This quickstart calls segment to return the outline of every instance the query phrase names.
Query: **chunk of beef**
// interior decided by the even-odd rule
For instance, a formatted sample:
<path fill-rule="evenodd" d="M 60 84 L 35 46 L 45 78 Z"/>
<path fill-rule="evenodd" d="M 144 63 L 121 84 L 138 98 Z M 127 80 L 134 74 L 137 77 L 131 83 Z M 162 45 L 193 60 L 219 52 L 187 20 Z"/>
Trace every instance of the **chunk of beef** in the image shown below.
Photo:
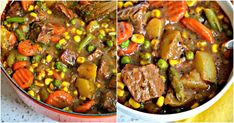
<path fill-rule="evenodd" d="M 75 52 L 68 49 L 67 49 L 62 53 L 61 57 L 60 57 L 62 62 L 66 64 L 72 65 L 73 66 L 75 64 L 77 56 Z"/>
<path fill-rule="evenodd" d="M 43 25 L 41 29 L 41 31 L 37 38 L 36 42 L 40 42 L 44 44 L 50 43 L 49 42 L 51 38 L 52 29 L 50 28 L 47 27 L 49 26 Z"/>
<path fill-rule="evenodd" d="M 116 87 L 116 76 L 112 76 L 112 77 L 108 84 L 108 88 L 110 88 L 115 89 Z"/>
<path fill-rule="evenodd" d="M 92 54 L 88 56 L 88 60 L 90 61 L 94 61 L 98 58 L 102 56 L 103 52 L 103 51 L 98 48 L 92 53 Z"/>
<path fill-rule="evenodd" d="M 102 104 L 103 109 L 105 109 L 110 112 L 115 112 L 116 110 L 116 94 L 115 90 L 108 90 L 104 92 L 103 93 L 103 99 L 101 104 Z"/>
<path fill-rule="evenodd" d="M 61 11 L 64 15 L 70 19 L 72 19 L 78 16 L 71 10 L 72 9 L 67 8 L 64 4 L 60 3 L 55 6 L 60 10 L 61 10 Z"/>
<path fill-rule="evenodd" d="M 12 17 L 18 16 L 22 16 L 23 14 L 24 13 L 19 1 L 15 2 L 10 2 L 9 0 L 7 7 L 10 7 L 5 9 L 8 11 L 6 11 L 6 15 Z"/>
<path fill-rule="evenodd" d="M 125 9 L 120 10 L 118 13 L 118 19 L 121 20 L 131 20 L 133 24 L 135 33 L 138 33 L 145 34 L 145 32 L 144 28 L 146 24 L 148 18 L 146 12 L 149 6 L 149 4 L 147 3 L 141 3 L 137 5 L 132 7 L 129 7 Z"/>
<path fill-rule="evenodd" d="M 134 99 L 138 102 L 144 102 L 153 98 L 159 97 L 160 96 L 164 93 L 165 87 L 165 86 L 161 77 L 160 76 L 158 67 L 152 64 L 140 67 L 141 66 L 136 66 L 129 64 L 127 64 L 122 71 L 122 78 L 124 82 L 125 83 Z"/>

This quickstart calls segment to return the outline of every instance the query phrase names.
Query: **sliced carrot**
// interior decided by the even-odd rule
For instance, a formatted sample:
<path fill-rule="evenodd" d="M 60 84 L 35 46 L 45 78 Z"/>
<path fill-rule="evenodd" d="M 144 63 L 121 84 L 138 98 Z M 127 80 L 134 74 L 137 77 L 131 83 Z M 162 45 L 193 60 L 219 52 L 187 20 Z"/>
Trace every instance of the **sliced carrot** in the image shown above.
<path fill-rule="evenodd" d="M 130 42 L 130 43 L 127 49 L 122 50 L 123 53 L 126 54 L 131 54 L 137 50 L 138 46 L 138 44 L 134 42 Z"/>
<path fill-rule="evenodd" d="M 18 52 L 23 55 L 28 56 L 32 56 L 36 54 L 38 47 L 38 45 L 32 45 L 30 41 L 29 40 L 25 40 L 25 41 L 20 42 L 18 46 Z"/>
<path fill-rule="evenodd" d="M 29 6 L 33 4 L 33 1 L 23 0 L 21 0 L 21 4 L 25 12 L 26 11 L 27 11 Z"/>
<path fill-rule="evenodd" d="M 50 94 L 46 102 L 48 104 L 58 108 L 62 108 L 67 107 L 72 105 L 73 101 L 73 97 L 68 93 L 67 92 L 58 90 L 59 91 L 56 91 Z"/>
<path fill-rule="evenodd" d="M 192 18 L 183 18 L 181 21 L 182 24 L 186 27 L 192 31 L 196 33 L 204 39 L 211 43 L 214 43 L 215 40 L 213 36 L 212 31 L 205 26 L 203 24 Z"/>
<path fill-rule="evenodd" d="M 119 45 L 125 41 L 132 36 L 133 32 L 133 27 L 130 23 L 124 22 L 119 22 L 118 25 L 118 43 L 117 41 L 118 45 Z"/>
<path fill-rule="evenodd" d="M 79 112 L 83 113 L 89 110 L 95 103 L 95 101 L 93 100 L 91 100 L 87 102 L 82 105 L 75 107 L 74 110 L 75 112 Z"/>
<path fill-rule="evenodd" d="M 33 82 L 34 76 L 32 72 L 25 68 L 21 68 L 17 70 L 16 70 L 12 77 L 15 81 L 22 89 L 26 89 L 26 88 L 30 87 L 30 86 Z"/>
<path fill-rule="evenodd" d="M 65 32 L 66 28 L 62 26 L 57 24 L 53 24 L 52 26 L 53 30 L 53 34 L 55 35 L 59 35 Z"/>
<path fill-rule="evenodd" d="M 25 61 L 20 61 L 13 64 L 13 70 L 15 70 L 26 67 L 27 66 L 27 62 Z"/>
<path fill-rule="evenodd" d="M 52 36 L 51 39 L 51 40 L 53 43 L 57 43 L 59 41 L 60 37 L 56 36 Z"/>
<path fill-rule="evenodd" d="M 59 73 L 58 72 L 54 70 L 53 73 L 53 77 L 57 80 L 62 80 Z"/>

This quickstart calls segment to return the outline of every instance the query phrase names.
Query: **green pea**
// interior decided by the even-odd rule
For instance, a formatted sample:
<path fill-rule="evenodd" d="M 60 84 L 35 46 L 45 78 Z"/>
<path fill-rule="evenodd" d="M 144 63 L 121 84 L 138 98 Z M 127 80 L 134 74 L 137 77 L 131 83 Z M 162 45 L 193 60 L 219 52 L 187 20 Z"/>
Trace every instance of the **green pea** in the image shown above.
<path fill-rule="evenodd" d="M 192 51 L 189 51 L 185 52 L 186 59 L 189 60 L 193 60 L 194 58 L 194 53 Z"/>
<path fill-rule="evenodd" d="M 58 42 L 55 46 L 56 49 L 62 49 L 62 47 Z"/>
<path fill-rule="evenodd" d="M 53 81 L 53 84 L 54 86 L 59 88 L 61 84 L 61 81 L 57 80 Z"/>
<path fill-rule="evenodd" d="M 98 35 L 98 39 L 102 39 L 100 40 L 104 39 L 104 35 L 100 34 Z"/>
<path fill-rule="evenodd" d="M 128 40 L 124 42 L 120 45 L 121 49 L 122 47 L 123 49 L 128 47 L 130 43 L 130 41 Z"/>
<path fill-rule="evenodd" d="M 66 72 L 67 70 L 67 66 L 61 62 L 56 62 L 55 65 L 56 69 L 61 70 L 59 71 Z"/>
<path fill-rule="evenodd" d="M 113 45 L 113 41 L 109 40 L 106 42 L 108 47 L 112 47 Z"/>
<path fill-rule="evenodd" d="M 151 54 L 147 52 L 145 54 L 141 54 L 141 58 L 145 60 L 147 60 L 151 58 Z"/>
<path fill-rule="evenodd" d="M 90 44 L 87 48 L 87 51 L 90 53 L 94 51 L 95 50 L 95 46 L 91 45 Z"/>
<path fill-rule="evenodd" d="M 146 48 L 149 48 L 150 46 L 150 41 L 146 40 L 143 45 L 145 49 Z"/>
<path fill-rule="evenodd" d="M 71 22 L 72 25 L 75 25 L 77 21 L 77 19 L 72 19 Z"/>
<path fill-rule="evenodd" d="M 167 62 L 163 59 L 159 59 L 157 63 L 158 67 L 161 69 L 167 69 L 168 67 L 168 66 Z"/>
<path fill-rule="evenodd" d="M 33 56 L 32 63 L 35 63 L 40 61 L 41 59 L 41 55 L 35 55 L 37 56 Z"/>
<path fill-rule="evenodd" d="M 121 59 L 121 64 L 129 64 L 131 61 L 130 57 L 128 56 L 123 56 Z"/>

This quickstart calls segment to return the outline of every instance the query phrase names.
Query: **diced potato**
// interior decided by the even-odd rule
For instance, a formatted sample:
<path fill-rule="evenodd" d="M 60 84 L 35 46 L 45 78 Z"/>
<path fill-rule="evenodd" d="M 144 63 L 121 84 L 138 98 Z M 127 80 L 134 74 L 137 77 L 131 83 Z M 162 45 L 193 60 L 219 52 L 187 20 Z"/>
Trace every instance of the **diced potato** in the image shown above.
<path fill-rule="evenodd" d="M 82 64 L 78 67 L 78 69 L 77 70 L 79 74 L 80 77 L 84 78 L 93 82 L 95 82 L 96 76 L 97 67 L 96 64 L 90 62 L 86 62 Z"/>
<path fill-rule="evenodd" d="M 164 28 L 165 21 L 162 19 L 152 18 L 154 19 L 150 20 L 146 27 L 146 31 L 147 37 L 150 39 L 155 39 L 153 38 L 158 39 L 161 37 L 163 30 L 163 26 Z"/>
<path fill-rule="evenodd" d="M 179 59 L 181 54 L 182 54 L 183 50 L 182 51 L 182 46 L 178 43 L 183 41 L 182 40 L 181 35 L 179 31 L 171 30 L 173 31 L 167 31 L 164 35 L 163 40 L 160 47 L 161 52 L 161 56 L 162 58 L 167 60 L 168 59 Z"/>
<path fill-rule="evenodd" d="M 214 61 L 211 55 L 211 54 L 208 53 L 203 51 L 197 51 L 195 57 L 195 67 L 201 75 L 201 78 L 204 80 L 211 82 L 216 82 L 216 69 Z"/>
<path fill-rule="evenodd" d="M 92 98 L 95 91 L 95 87 L 94 83 L 89 81 L 89 80 L 81 78 L 78 78 L 76 81 L 75 87 L 76 86 L 80 95 L 80 96 L 85 97 Z"/>

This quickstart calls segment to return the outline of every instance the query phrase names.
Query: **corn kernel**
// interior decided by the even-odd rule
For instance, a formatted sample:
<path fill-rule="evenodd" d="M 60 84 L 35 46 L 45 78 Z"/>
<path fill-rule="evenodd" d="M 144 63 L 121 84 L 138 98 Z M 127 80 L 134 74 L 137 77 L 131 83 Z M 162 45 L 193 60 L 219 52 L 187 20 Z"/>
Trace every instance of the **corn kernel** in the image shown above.
<path fill-rule="evenodd" d="M 195 5 L 197 1 L 198 0 L 187 0 L 186 2 L 189 7 L 191 7 Z"/>
<path fill-rule="evenodd" d="M 28 11 L 33 11 L 34 10 L 34 6 L 32 5 L 31 4 L 28 8 Z"/>
<path fill-rule="evenodd" d="M 68 32 L 64 32 L 63 35 L 64 37 L 70 34 Z"/>
<path fill-rule="evenodd" d="M 123 2 L 118 2 L 118 8 L 121 9 L 122 9 L 122 8 L 124 4 Z"/>
<path fill-rule="evenodd" d="M 73 27 L 71 30 L 71 33 L 74 33 L 72 34 L 76 33 L 76 28 Z"/>
<path fill-rule="evenodd" d="M 31 90 L 30 91 L 29 89 L 28 94 L 33 97 L 35 96 L 35 92 Z"/>
<path fill-rule="evenodd" d="M 132 6 L 133 6 L 133 3 L 131 2 L 125 2 L 124 5 L 125 8 Z"/>
<path fill-rule="evenodd" d="M 85 26 L 85 22 L 84 21 L 80 21 L 80 25 L 83 26 Z"/>
<path fill-rule="evenodd" d="M 108 35 L 113 36 L 117 35 L 116 34 L 116 32 L 109 32 Z"/>
<path fill-rule="evenodd" d="M 120 89 L 117 90 L 118 97 L 122 97 L 124 94 L 124 90 Z"/>
<path fill-rule="evenodd" d="M 52 56 L 51 55 L 47 55 L 46 58 L 46 62 L 48 62 L 48 63 L 52 61 Z"/>
<path fill-rule="evenodd" d="M 136 43 L 143 44 L 145 39 L 144 35 L 140 34 L 133 34 L 132 39 L 131 37 L 131 41 L 135 42 Z"/>
<path fill-rule="evenodd" d="M 178 65 L 176 64 L 180 63 L 180 60 L 171 60 L 170 58 L 169 63 L 172 67 L 173 66 Z"/>
<path fill-rule="evenodd" d="M 34 68 L 38 67 L 38 63 L 33 63 L 35 64 L 32 64 L 33 69 Z"/>
<path fill-rule="evenodd" d="M 161 15 L 161 11 L 158 9 L 154 9 L 153 11 L 152 9 L 151 16 L 154 17 L 159 18 Z"/>
<path fill-rule="evenodd" d="M 86 100 L 86 97 L 80 96 L 79 98 L 82 100 Z"/>
<path fill-rule="evenodd" d="M 76 31 L 77 36 L 78 35 L 82 35 L 82 30 L 78 29 Z"/>
<path fill-rule="evenodd" d="M 67 87 L 71 84 L 69 82 L 65 81 L 63 81 L 61 85 L 63 86 L 61 87 Z"/>
<path fill-rule="evenodd" d="M 207 44 L 207 42 L 205 41 L 201 41 L 203 42 L 198 42 L 197 45 L 197 47 L 201 49 L 202 48 L 206 46 Z"/>
<path fill-rule="evenodd" d="M 68 88 L 66 87 L 65 86 L 62 90 L 66 92 L 69 92 Z"/>
<path fill-rule="evenodd" d="M 76 90 L 72 93 L 76 96 L 78 95 L 78 91 Z"/>
<path fill-rule="evenodd" d="M 153 49 L 157 49 L 157 45 L 159 44 L 159 40 L 155 39 L 154 38 L 151 42 L 151 48 Z"/>
<path fill-rule="evenodd" d="M 77 35 L 73 37 L 75 42 L 80 42 L 81 39 L 79 35 Z"/>
<path fill-rule="evenodd" d="M 39 102 L 40 100 L 40 96 L 38 94 L 36 98 Z"/>
<path fill-rule="evenodd" d="M 134 109 L 140 108 L 140 103 L 136 102 L 134 99 L 130 98 L 129 100 L 129 104 L 134 108 L 136 108 Z"/>
<path fill-rule="evenodd" d="M 77 63 L 81 64 L 85 62 L 85 57 L 78 57 L 77 59 Z"/>
<path fill-rule="evenodd" d="M 69 40 L 70 39 L 70 35 L 66 35 L 68 36 L 65 36 L 65 39 Z"/>
<path fill-rule="evenodd" d="M 202 7 L 196 7 L 195 9 L 196 13 L 200 13 L 203 9 Z"/>
<path fill-rule="evenodd" d="M 37 81 L 34 82 L 34 83 L 36 86 L 43 87 L 44 85 L 45 84 Z"/>
<path fill-rule="evenodd" d="M 31 16 L 35 18 L 39 17 L 38 16 L 36 13 L 32 12 L 31 11 L 30 16 Z"/>
<path fill-rule="evenodd" d="M 219 52 L 218 51 L 218 44 L 213 44 L 211 48 L 212 48 L 212 52 L 215 53 Z"/>
<path fill-rule="evenodd" d="M 165 76 L 161 75 L 159 76 L 162 78 L 163 82 L 166 82 L 166 80 Z"/>
<path fill-rule="evenodd" d="M 9 28 L 11 27 L 11 24 L 9 24 L 5 25 Z"/>
<path fill-rule="evenodd" d="M 46 78 L 45 80 L 45 84 L 48 85 L 54 80 L 51 78 Z"/>
<path fill-rule="evenodd" d="M 49 88 L 52 90 L 54 90 L 54 85 L 51 83 L 50 82 Z"/>
<path fill-rule="evenodd" d="M 103 23 L 102 22 L 101 27 L 106 28 L 110 27 L 109 26 L 107 23 Z"/>
<path fill-rule="evenodd" d="M 191 109 L 193 109 L 199 106 L 199 103 L 195 102 L 197 103 L 194 103 L 191 107 Z"/>
<path fill-rule="evenodd" d="M 38 76 L 38 80 L 42 80 L 45 76 L 45 71 L 41 71 Z"/>
<path fill-rule="evenodd" d="M 224 15 L 218 15 L 217 18 L 221 20 L 224 18 Z"/>
<path fill-rule="evenodd" d="M 65 77 L 65 73 L 63 72 L 62 73 L 61 71 L 60 76 L 62 79 Z"/>
<path fill-rule="evenodd" d="M 103 36 L 107 35 L 106 34 L 104 30 L 102 29 L 98 31 L 100 32 L 99 33 Z"/>
<path fill-rule="evenodd" d="M 187 32 L 185 31 L 182 32 L 182 37 L 186 39 L 188 38 Z"/>
<path fill-rule="evenodd" d="M 34 69 L 31 65 L 29 68 L 29 71 L 34 72 Z"/>
<path fill-rule="evenodd" d="M 187 18 L 189 17 L 189 14 L 187 10 L 184 16 Z"/>
<path fill-rule="evenodd" d="M 42 47 L 38 47 L 38 50 L 41 51 L 43 50 Z"/>
<path fill-rule="evenodd" d="M 34 9 L 38 9 L 38 5 L 35 5 Z"/>
<path fill-rule="evenodd" d="M 52 14 L 52 11 L 51 10 L 47 10 L 47 14 L 50 14 L 48 15 Z"/>
<path fill-rule="evenodd" d="M 161 95 L 158 99 L 156 104 L 158 105 L 156 106 L 162 107 L 164 103 L 164 97 L 162 96 Z"/>
<path fill-rule="evenodd" d="M 117 79 L 120 79 L 121 77 L 121 73 L 117 73 Z"/>
<path fill-rule="evenodd" d="M 64 111 L 69 111 L 71 109 L 68 107 L 63 108 Z"/>
<path fill-rule="evenodd" d="M 125 87 L 124 83 L 123 83 L 119 81 L 117 82 L 118 88 L 123 89 L 124 89 L 124 85 Z"/>
<path fill-rule="evenodd" d="M 66 40 L 64 38 L 59 40 L 59 44 L 62 45 L 66 44 Z"/>
<path fill-rule="evenodd" d="M 53 91 L 48 88 L 47 87 L 47 91 L 50 93 L 53 93 Z"/>
<path fill-rule="evenodd" d="M 49 76 L 53 75 L 53 71 L 52 70 L 48 70 L 47 73 L 48 77 Z"/>

